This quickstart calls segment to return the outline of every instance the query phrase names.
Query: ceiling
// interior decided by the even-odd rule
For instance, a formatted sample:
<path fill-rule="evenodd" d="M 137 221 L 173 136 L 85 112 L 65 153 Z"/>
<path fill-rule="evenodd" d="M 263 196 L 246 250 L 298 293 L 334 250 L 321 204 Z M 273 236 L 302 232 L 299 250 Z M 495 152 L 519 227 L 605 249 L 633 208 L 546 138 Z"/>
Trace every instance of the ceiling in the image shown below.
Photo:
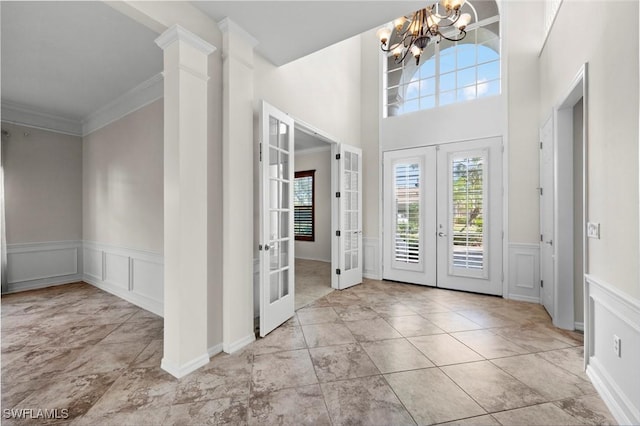
<path fill-rule="evenodd" d="M 77 2 L 45 1 L 38 2 L 0 1 L 1 23 L 1 92 L 2 103 L 79 122 L 129 91 L 162 71 L 162 51 L 155 45 L 156 33 L 100 1 Z M 196 1 L 192 3 L 216 22 L 228 17 L 258 40 L 256 51 L 275 64 L 281 65 L 388 22 L 398 16 L 425 6 L 429 2 L 400 0 L 356 1 Z M 490 0 L 474 0 L 475 4 Z"/>
<path fill-rule="evenodd" d="M 80 120 L 156 74 L 162 71 L 162 52 L 154 42 L 157 34 L 101 2 L 13 2 L 1 1 L 1 5 L 2 101 L 14 103 L 42 112 L 74 120 Z"/>
<path fill-rule="evenodd" d="M 392 1 L 262 1 L 197 1 L 191 2 L 216 22 L 228 17 L 254 37 L 258 42 L 255 50 L 274 64 L 279 66 L 391 21 L 399 16 L 421 8 L 431 2 L 398 0 Z"/>
<path fill-rule="evenodd" d="M 325 148 L 328 149 L 330 148 L 330 144 L 322 140 L 315 136 L 311 135 L 296 128 L 294 135 L 294 146 L 295 152 L 300 152 L 310 150 L 317 150 Z"/>

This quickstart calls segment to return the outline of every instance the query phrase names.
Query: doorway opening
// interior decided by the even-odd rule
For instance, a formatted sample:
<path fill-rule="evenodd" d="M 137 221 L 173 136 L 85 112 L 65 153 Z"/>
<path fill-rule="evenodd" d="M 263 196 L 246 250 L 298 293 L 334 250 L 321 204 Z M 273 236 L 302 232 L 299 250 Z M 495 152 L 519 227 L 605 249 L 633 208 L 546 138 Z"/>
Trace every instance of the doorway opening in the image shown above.
<path fill-rule="evenodd" d="M 296 284 L 295 305 L 296 310 L 308 305 L 334 291 L 331 285 L 332 265 L 331 267 L 332 251 L 331 218 L 332 214 L 331 197 L 332 193 L 331 182 L 331 143 L 298 124 L 295 128 L 294 160 L 295 168 L 294 186 L 295 280 Z"/>

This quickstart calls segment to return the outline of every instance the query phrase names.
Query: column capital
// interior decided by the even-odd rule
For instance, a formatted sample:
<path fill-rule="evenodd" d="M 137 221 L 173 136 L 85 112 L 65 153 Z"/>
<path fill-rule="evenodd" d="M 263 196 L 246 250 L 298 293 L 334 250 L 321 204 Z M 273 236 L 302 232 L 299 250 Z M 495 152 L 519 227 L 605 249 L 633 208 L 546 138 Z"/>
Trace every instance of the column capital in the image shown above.
<path fill-rule="evenodd" d="M 206 55 L 213 53 L 217 48 L 204 40 L 195 34 L 187 30 L 178 24 L 174 24 L 159 36 L 155 41 L 160 48 L 164 50 L 170 45 L 177 41 L 182 41 L 199 50 Z"/>
<path fill-rule="evenodd" d="M 258 45 L 258 41 L 248 32 L 228 17 L 218 22 L 218 26 L 223 34 L 232 34 L 236 35 L 240 37 L 252 48 Z"/>

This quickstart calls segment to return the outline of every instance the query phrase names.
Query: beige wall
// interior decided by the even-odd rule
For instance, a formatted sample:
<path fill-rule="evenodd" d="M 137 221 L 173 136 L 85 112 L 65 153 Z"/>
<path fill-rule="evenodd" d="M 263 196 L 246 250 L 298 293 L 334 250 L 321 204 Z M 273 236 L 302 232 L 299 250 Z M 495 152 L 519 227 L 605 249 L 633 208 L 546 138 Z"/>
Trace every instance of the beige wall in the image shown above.
<path fill-rule="evenodd" d="M 361 78 L 360 59 L 360 37 L 356 36 L 277 68 L 259 55 L 254 55 L 254 97 L 256 101 L 263 100 L 318 129 L 337 138 L 339 142 L 357 146 L 361 145 L 360 124 L 360 84 Z"/>
<path fill-rule="evenodd" d="M 83 216 L 83 240 L 163 254 L 163 100 L 158 100 L 90 134 L 83 138 L 82 172 Z"/>
<path fill-rule="evenodd" d="M 503 23 L 503 58 L 507 63 L 503 65 L 507 72 L 507 114 L 508 182 L 509 242 L 539 244 L 539 161 L 539 127 L 542 122 L 537 119 L 539 107 L 539 81 L 538 56 L 542 43 L 543 1 L 509 1 L 502 3 Z M 525 15 L 528 19 L 517 19 Z"/>
<path fill-rule="evenodd" d="M 306 154 L 302 153 L 295 155 L 295 171 L 315 170 L 315 207 L 314 211 L 315 229 L 315 241 L 295 241 L 295 257 L 305 259 L 318 260 L 327 262 L 331 262 L 331 163 L 331 154 L 330 150 Z"/>
<path fill-rule="evenodd" d="M 538 118 L 539 123 L 549 114 L 553 106 L 565 96 L 580 67 L 588 61 L 588 99 L 586 103 L 588 122 L 587 180 L 588 192 L 588 221 L 601 223 L 601 239 L 588 239 L 588 273 L 636 298 L 640 297 L 638 222 L 638 73 L 638 2 L 617 1 L 614 8 L 611 1 L 573 2 L 564 1 L 540 58 L 540 90 L 541 102 Z M 598 32 L 589 27 L 575 24 L 590 21 L 598 16 Z M 624 37 L 620 32 L 620 28 L 625 28 Z"/>
<path fill-rule="evenodd" d="M 3 122 L 1 126 L 12 134 L 6 141 L 6 147 L 3 153 L 5 165 L 6 234 L 7 244 L 59 241 L 82 240 L 82 141 L 80 137 L 15 125 Z"/>

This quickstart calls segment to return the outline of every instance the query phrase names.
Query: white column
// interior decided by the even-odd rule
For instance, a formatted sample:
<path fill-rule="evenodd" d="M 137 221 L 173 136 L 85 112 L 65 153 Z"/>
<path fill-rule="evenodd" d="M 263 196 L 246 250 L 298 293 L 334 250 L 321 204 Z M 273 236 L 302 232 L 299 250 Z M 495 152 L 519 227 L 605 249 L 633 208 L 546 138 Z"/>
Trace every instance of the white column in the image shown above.
<path fill-rule="evenodd" d="M 253 62 L 253 48 L 257 44 L 251 36 L 229 19 L 225 19 L 218 24 L 223 34 L 223 294 L 223 350 L 228 353 L 236 351 L 255 339 L 253 323 L 253 279 L 254 225 L 254 139 L 253 135 L 254 121 Z"/>
<path fill-rule="evenodd" d="M 178 25 L 173 25 L 157 38 L 156 42 L 164 51 L 164 353 L 161 366 L 164 370 L 179 378 L 208 363 L 207 342 L 207 107 L 208 56 L 216 48 Z"/>

